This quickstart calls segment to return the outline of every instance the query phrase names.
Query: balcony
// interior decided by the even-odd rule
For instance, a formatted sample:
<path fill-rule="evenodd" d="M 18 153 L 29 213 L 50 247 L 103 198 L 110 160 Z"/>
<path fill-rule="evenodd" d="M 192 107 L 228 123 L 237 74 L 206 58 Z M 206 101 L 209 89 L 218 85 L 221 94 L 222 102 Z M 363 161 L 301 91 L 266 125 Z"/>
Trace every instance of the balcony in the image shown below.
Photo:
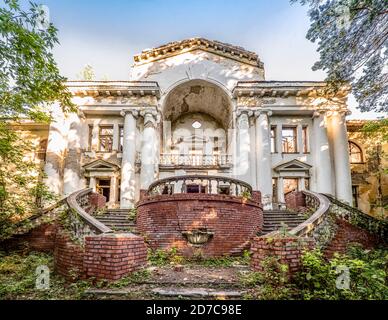
<path fill-rule="evenodd" d="M 160 166 L 167 167 L 194 167 L 209 168 L 207 167 L 215 168 L 230 168 L 232 164 L 232 159 L 231 155 L 223 154 L 210 155 L 204 154 L 182 154 L 162 153 L 160 156 Z"/>

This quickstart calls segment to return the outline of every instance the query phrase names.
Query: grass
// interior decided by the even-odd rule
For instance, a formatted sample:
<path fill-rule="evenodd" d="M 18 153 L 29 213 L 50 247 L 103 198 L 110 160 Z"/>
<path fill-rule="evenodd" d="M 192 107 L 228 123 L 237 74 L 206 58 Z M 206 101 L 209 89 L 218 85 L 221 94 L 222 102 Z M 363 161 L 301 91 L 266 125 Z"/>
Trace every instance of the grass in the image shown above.
<path fill-rule="evenodd" d="M 67 284 L 63 278 L 53 273 L 53 256 L 46 254 L 33 252 L 27 255 L 16 253 L 7 254 L 0 251 L 0 300 L 27 299 L 39 300 L 56 299 L 70 300 L 82 299 L 84 296 L 84 291 L 92 285 L 87 281 L 79 281 L 75 283 Z M 45 290 L 35 288 L 37 276 L 35 272 L 38 266 L 47 266 L 50 271 L 49 288 Z"/>
<path fill-rule="evenodd" d="M 191 264 L 199 265 L 205 267 L 231 267 L 237 264 L 242 265 L 249 265 L 250 259 L 250 251 L 244 251 L 243 256 L 239 257 L 223 256 L 219 257 L 209 258 L 203 257 L 199 250 L 191 259 L 186 258 L 179 254 L 177 248 L 173 248 L 169 250 L 148 250 L 148 260 L 151 265 L 155 266 L 180 265 L 193 265 Z"/>

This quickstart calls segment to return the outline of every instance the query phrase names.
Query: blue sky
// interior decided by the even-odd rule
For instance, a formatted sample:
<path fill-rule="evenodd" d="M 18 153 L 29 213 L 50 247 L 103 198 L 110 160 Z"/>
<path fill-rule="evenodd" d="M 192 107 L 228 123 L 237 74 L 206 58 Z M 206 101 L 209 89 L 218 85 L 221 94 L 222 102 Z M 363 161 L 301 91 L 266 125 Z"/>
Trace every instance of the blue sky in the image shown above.
<path fill-rule="evenodd" d="M 59 30 L 60 45 L 56 47 L 54 53 L 62 74 L 70 79 L 76 79 L 78 73 L 87 64 L 93 65 L 97 79 L 122 80 L 128 79 L 130 66 L 133 62 L 133 55 L 146 48 L 151 48 L 168 42 L 197 36 L 238 45 L 258 53 L 265 66 L 267 80 L 324 80 L 325 74 L 320 71 L 312 71 L 311 67 L 318 58 L 316 51 L 316 45 L 308 41 L 305 37 L 309 24 L 306 8 L 296 4 L 291 5 L 288 0 L 128 0 L 40 0 L 35 1 L 47 5 L 50 11 L 50 19 Z M 365 118 L 367 115 L 354 112 L 355 101 L 349 99 L 354 118 Z"/>

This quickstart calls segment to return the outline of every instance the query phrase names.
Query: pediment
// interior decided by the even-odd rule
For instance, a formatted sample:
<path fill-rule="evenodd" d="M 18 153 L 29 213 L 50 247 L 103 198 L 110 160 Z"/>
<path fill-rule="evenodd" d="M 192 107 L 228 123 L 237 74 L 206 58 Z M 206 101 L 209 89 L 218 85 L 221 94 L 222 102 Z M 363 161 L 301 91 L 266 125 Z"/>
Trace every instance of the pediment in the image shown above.
<path fill-rule="evenodd" d="M 275 167 L 274 170 L 279 172 L 282 171 L 309 171 L 312 166 L 308 164 L 303 162 L 296 159 L 294 159 L 294 160 L 283 163 Z"/>
<path fill-rule="evenodd" d="M 101 159 L 98 159 L 83 166 L 83 168 L 87 171 L 117 171 L 120 167 L 120 166 L 106 161 Z"/>
<path fill-rule="evenodd" d="M 263 64 L 256 53 L 247 50 L 241 47 L 218 41 L 201 38 L 192 38 L 168 43 L 155 48 L 143 50 L 140 54 L 135 55 L 134 58 L 136 64 L 142 64 L 164 59 L 184 53 L 198 50 L 200 51 L 212 53 L 234 60 L 257 67 L 262 68 Z"/>

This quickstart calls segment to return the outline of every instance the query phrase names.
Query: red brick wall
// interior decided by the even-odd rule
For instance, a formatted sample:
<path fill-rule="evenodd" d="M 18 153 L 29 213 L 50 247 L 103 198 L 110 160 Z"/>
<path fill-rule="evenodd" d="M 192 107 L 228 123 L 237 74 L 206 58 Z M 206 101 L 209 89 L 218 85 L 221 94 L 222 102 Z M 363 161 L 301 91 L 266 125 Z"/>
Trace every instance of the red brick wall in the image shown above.
<path fill-rule="evenodd" d="M 97 209 L 104 208 L 106 204 L 106 197 L 99 193 L 95 192 L 94 192 L 89 195 L 90 207 L 87 211 L 90 212 L 92 212 L 96 210 Z"/>
<path fill-rule="evenodd" d="M 298 210 L 306 206 L 305 197 L 305 195 L 301 192 L 297 192 L 293 191 L 295 192 L 291 192 L 285 195 L 285 200 L 287 207 L 288 208 L 292 210 Z"/>
<path fill-rule="evenodd" d="M 59 228 L 56 237 L 54 253 L 54 264 L 55 272 L 63 276 L 69 280 L 75 280 L 85 278 L 84 265 L 84 250 L 82 246 L 71 240 L 71 239 L 67 232 Z"/>
<path fill-rule="evenodd" d="M 89 277 L 93 277 L 97 279 L 117 280 L 145 266 L 147 258 L 147 249 L 143 239 L 140 237 L 129 233 L 123 234 L 113 234 L 90 236 L 85 237 L 85 242 L 84 246 L 78 244 L 71 239 L 66 231 L 62 230 L 58 232 L 54 253 L 55 271 L 70 280 L 74 280 Z"/>
<path fill-rule="evenodd" d="M 209 194 L 176 194 L 172 195 L 164 195 L 145 198 L 137 204 L 137 228 L 146 238 L 152 249 L 158 248 L 167 249 L 174 247 L 186 256 L 191 256 L 199 249 L 188 243 L 182 232 L 189 231 L 200 228 L 205 228 L 209 231 L 214 232 L 214 236 L 205 244 L 200 247 L 201 253 L 205 256 L 215 256 L 240 254 L 250 245 L 250 241 L 262 227 L 263 219 L 261 203 L 225 195 Z M 259 193 L 255 193 L 256 199 L 260 199 Z"/>
<path fill-rule="evenodd" d="M 87 276 L 94 277 L 98 279 L 117 280 L 126 275 L 141 268 L 146 265 L 147 257 L 147 248 L 142 238 L 132 234 L 115 234 L 117 235 L 91 236 L 85 238 L 85 249 L 84 268 Z"/>
<path fill-rule="evenodd" d="M 308 238 L 300 238 L 286 237 L 278 238 L 256 237 L 252 240 L 251 253 L 252 251 L 251 264 L 252 268 L 257 271 L 262 272 L 263 268 L 262 264 L 263 260 L 270 256 L 275 257 L 279 262 L 279 263 L 288 265 L 289 269 L 289 274 L 293 274 L 299 270 L 301 265 L 301 257 L 305 249 L 313 249 L 314 245 L 314 239 Z"/>
<path fill-rule="evenodd" d="M 337 219 L 336 223 L 338 227 L 337 231 L 333 239 L 328 245 L 325 250 L 325 257 L 331 258 L 335 252 L 345 253 L 348 247 L 353 243 L 357 243 L 361 244 L 364 248 L 370 249 L 377 246 L 380 241 L 378 237 L 361 228 L 352 225 L 348 222 L 341 219 Z"/>
<path fill-rule="evenodd" d="M 12 238 L 1 243 L 1 247 L 5 249 L 12 250 L 24 249 L 28 251 L 53 252 L 55 244 L 55 240 L 57 229 L 56 223 L 47 223 L 39 226 L 31 230 L 25 234 L 17 235 Z"/>

